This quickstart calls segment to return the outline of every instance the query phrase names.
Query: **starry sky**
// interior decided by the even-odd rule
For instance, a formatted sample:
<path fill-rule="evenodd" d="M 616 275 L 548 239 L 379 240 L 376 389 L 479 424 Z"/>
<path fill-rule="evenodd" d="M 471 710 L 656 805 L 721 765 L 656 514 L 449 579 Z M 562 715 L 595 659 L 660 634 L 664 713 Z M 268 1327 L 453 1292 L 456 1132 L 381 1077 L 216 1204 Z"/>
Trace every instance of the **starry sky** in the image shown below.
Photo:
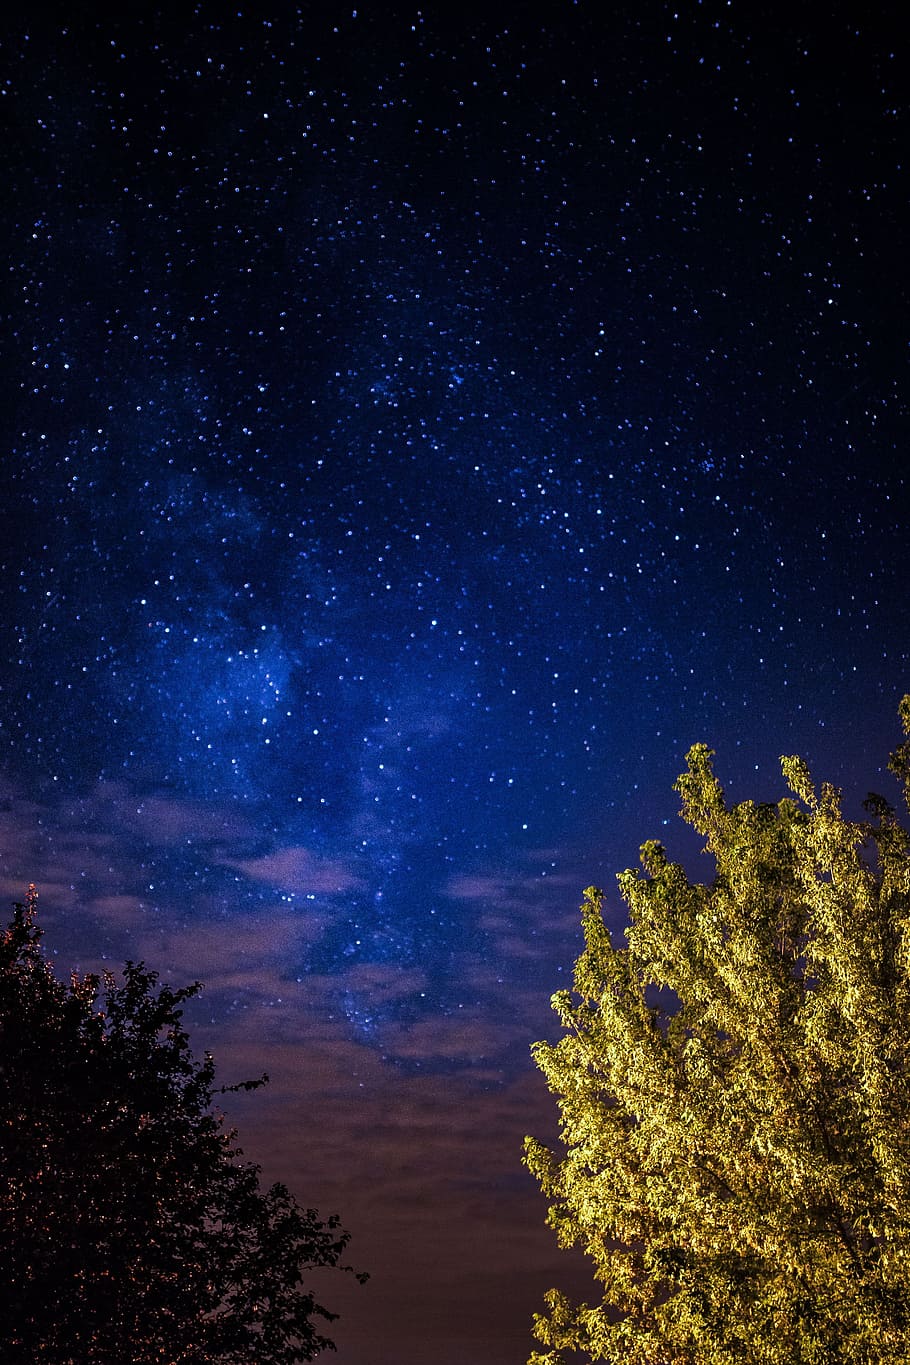
<path fill-rule="evenodd" d="M 779 753 L 798 752 L 857 803 L 869 788 L 896 795 L 883 764 L 898 738 L 897 699 L 910 689 L 907 490 L 906 53 L 898 44 L 895 8 L 653 3 L 293 5 L 31 6 L 3 27 L 6 432 L 0 467 L 0 883 L 9 901 L 37 882 L 48 949 L 68 970 L 143 958 L 173 984 L 207 983 L 190 1021 L 196 1044 L 213 1048 L 225 1079 L 270 1072 L 270 1088 L 231 1106 L 248 1156 L 354 1232 L 350 1259 L 373 1274 L 368 1286 L 326 1284 L 342 1365 L 512 1365 L 531 1351 L 530 1316 L 551 1284 L 590 1294 L 588 1273 L 544 1228 L 545 1202 L 519 1161 L 523 1133 L 554 1136 L 555 1108 L 528 1055 L 581 946 L 577 904 L 591 881 L 608 887 L 652 835 L 683 859 L 696 857 L 671 789 L 691 742 L 710 742 L 731 797 L 780 797 Z"/>

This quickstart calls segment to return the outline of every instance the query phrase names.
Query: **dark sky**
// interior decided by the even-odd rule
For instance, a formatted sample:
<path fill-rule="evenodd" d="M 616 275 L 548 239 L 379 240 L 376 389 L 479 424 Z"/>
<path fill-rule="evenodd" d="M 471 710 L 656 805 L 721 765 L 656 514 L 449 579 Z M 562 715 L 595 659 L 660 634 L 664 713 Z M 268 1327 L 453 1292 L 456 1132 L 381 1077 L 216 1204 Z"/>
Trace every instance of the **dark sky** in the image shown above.
<path fill-rule="evenodd" d="M 193 1040 L 216 1051 L 225 1080 L 269 1071 L 271 1088 L 234 1106 L 247 1154 L 354 1233 L 350 1256 L 373 1280 L 322 1291 L 340 1308 L 338 1365 L 520 1365 L 531 1349 L 530 1315 L 547 1287 L 586 1281 L 544 1227 L 545 1201 L 519 1163 L 522 1134 L 552 1135 L 555 1107 L 528 1056 L 580 948 L 577 903 L 591 881 L 610 888 L 614 924 L 623 922 L 612 878 L 652 835 L 693 857 L 671 788 L 691 742 L 709 741 L 732 797 L 782 795 L 777 755 L 797 751 L 856 803 L 870 787 L 896 794 L 883 765 L 898 736 L 897 699 L 910 688 L 907 488 L 906 59 L 888 7 L 725 4 L 290 5 L 240 3 L 169 6 L 31 5 L 3 30 L 4 164 L 2 218 L 9 240 L 0 547 L 0 884 L 10 901 L 38 882 L 48 947 L 64 968 L 144 958 L 174 984 L 204 979 Z"/>

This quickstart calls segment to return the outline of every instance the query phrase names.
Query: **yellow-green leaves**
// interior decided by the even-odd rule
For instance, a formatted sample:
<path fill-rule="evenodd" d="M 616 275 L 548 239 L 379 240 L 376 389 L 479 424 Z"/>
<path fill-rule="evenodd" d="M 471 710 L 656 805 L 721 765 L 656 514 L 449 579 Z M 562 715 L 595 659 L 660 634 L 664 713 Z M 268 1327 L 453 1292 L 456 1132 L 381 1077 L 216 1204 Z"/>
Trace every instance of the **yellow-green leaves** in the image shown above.
<path fill-rule="evenodd" d="M 601 892 L 589 887 L 582 910 L 585 948 L 577 963 L 573 990 L 553 998 L 566 1035 L 554 1045 L 537 1044 L 533 1053 L 559 1103 L 563 1149 L 557 1154 L 528 1139 L 526 1161 L 552 1202 L 550 1220 L 562 1244 L 579 1243 L 590 1255 L 603 1292 L 599 1305 L 575 1307 L 555 1292 L 535 1331 L 546 1351 L 533 1357 L 537 1365 L 556 1365 L 577 1349 L 593 1360 L 656 1365 L 895 1365 L 910 1358 L 910 1029 L 910 836 L 882 798 L 869 799 L 869 821 L 846 820 L 836 788 L 813 785 L 807 766 L 796 756 L 781 760 L 790 795 L 774 805 L 727 804 L 705 745 L 693 747 L 678 785 L 684 818 L 703 835 L 716 867 L 711 884 L 694 884 L 656 841 L 643 845 L 641 868 L 617 879 L 631 918 L 623 946 L 610 940 Z M 890 762 L 910 793 L 910 738 Z M 905 731 L 910 737 L 910 697 L 900 707 Z"/>

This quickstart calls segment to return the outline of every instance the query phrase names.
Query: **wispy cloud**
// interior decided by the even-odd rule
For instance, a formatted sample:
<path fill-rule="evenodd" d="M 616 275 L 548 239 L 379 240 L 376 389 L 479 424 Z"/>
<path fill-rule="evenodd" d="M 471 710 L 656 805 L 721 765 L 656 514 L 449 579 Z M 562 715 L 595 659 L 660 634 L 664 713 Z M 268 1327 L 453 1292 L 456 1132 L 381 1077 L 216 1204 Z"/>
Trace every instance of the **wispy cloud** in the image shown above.
<path fill-rule="evenodd" d="M 264 883 L 285 894 L 299 896 L 322 894 L 339 894 L 361 885 L 359 877 L 344 862 L 319 857 L 304 846 L 296 845 L 279 848 L 259 857 L 237 860 L 223 857 L 218 860 L 221 865 L 235 869 L 251 880 Z"/>
<path fill-rule="evenodd" d="M 110 802 L 112 815 L 118 826 L 139 834 L 152 843 L 168 845 L 192 842 L 227 844 L 256 837 L 259 833 L 252 821 L 235 806 L 222 803 L 209 804 L 162 794 L 136 794 L 121 783 L 106 783 L 98 789 L 97 796 Z"/>

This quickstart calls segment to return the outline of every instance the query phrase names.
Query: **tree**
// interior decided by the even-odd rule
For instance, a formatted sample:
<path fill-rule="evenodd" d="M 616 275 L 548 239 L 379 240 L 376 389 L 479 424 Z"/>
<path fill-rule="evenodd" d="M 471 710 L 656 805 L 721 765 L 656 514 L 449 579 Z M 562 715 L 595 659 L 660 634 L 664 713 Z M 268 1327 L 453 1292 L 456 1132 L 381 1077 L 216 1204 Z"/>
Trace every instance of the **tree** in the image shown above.
<path fill-rule="evenodd" d="M 844 818 L 839 792 L 827 784 L 817 793 L 800 758 L 784 758 L 781 765 L 792 794 L 777 804 L 727 804 L 706 747 L 697 745 L 677 786 L 684 819 L 704 836 L 716 869 L 710 885 L 694 884 L 656 841 L 642 847 L 643 871 L 626 871 L 617 878 L 631 918 L 624 947 L 614 947 L 604 921 L 602 892 L 590 887 L 583 908 L 585 948 L 577 963 L 573 989 L 552 997 L 566 1035 L 532 1049 L 561 1110 L 561 1156 L 527 1138 L 525 1160 L 552 1201 L 548 1220 L 563 1245 L 581 1244 L 604 1287 L 600 1304 L 575 1306 L 554 1289 L 534 1331 L 547 1350 L 531 1361 L 556 1365 L 567 1349 L 626 1365 L 888 1365 L 910 1360 L 910 835 L 881 796 L 866 800 L 867 821 Z M 890 761 L 910 807 L 910 741 L 903 742 Z M 910 737 L 910 696 L 900 704 L 904 731 Z"/>
<path fill-rule="evenodd" d="M 73 977 L 68 985 L 58 980 L 39 947 L 34 887 L 0 939 L 0 1358 L 12 1365 L 210 1365 L 291 1365 L 332 1344 L 316 1325 L 335 1317 L 317 1303 L 301 1277 L 313 1267 L 337 1267 L 348 1240 L 335 1216 L 324 1220 L 299 1206 L 284 1185 L 260 1189 L 258 1166 L 241 1161 L 234 1133 L 211 1108 L 215 1091 L 213 1058 L 193 1061 L 181 1008 L 201 986 L 170 990 L 141 964 L 127 963 L 119 985 L 112 975 Z"/>

